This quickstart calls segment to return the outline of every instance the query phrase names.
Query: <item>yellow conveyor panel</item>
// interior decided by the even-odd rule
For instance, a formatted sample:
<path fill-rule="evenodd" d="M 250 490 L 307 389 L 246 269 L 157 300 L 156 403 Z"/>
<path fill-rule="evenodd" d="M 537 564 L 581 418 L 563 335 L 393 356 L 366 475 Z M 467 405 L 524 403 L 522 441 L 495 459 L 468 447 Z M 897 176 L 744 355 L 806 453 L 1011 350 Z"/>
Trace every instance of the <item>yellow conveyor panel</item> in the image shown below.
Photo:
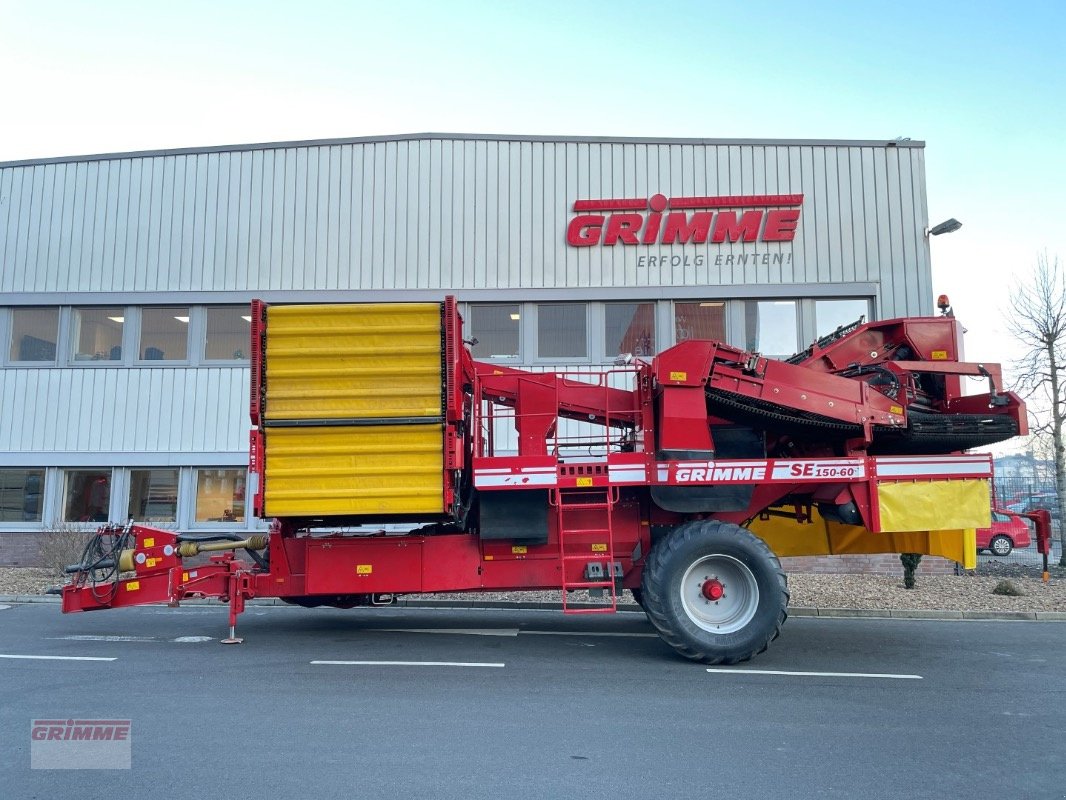
<path fill-rule="evenodd" d="M 408 304 L 276 305 L 267 308 L 264 418 L 268 426 L 271 421 L 428 417 L 442 416 L 442 374 L 441 305 L 437 303 L 412 303 Z"/>
<path fill-rule="evenodd" d="M 266 445 L 265 516 L 315 516 L 439 514 L 443 512 L 443 426 L 439 424 L 321 427 L 270 427 L 265 430 Z"/>

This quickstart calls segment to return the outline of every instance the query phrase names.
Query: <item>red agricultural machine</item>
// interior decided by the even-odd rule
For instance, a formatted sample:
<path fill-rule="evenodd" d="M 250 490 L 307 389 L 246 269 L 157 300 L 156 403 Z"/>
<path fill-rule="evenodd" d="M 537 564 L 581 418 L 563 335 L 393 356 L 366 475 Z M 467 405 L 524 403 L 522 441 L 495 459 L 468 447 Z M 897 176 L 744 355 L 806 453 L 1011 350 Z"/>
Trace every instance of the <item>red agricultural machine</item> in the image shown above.
<path fill-rule="evenodd" d="M 465 343 L 454 297 L 439 304 L 252 305 L 251 483 L 257 516 L 274 520 L 268 535 L 186 535 L 133 524 L 102 528 L 63 592 L 63 611 L 72 612 L 208 597 L 229 601 L 231 642 L 237 617 L 250 597 L 277 597 L 300 606 L 382 606 L 404 593 L 560 589 L 565 612 L 613 612 L 620 590 L 629 588 L 665 641 L 687 658 L 713 663 L 741 662 L 766 649 L 786 618 L 789 593 L 778 556 L 850 553 L 919 553 L 939 555 L 974 566 L 974 529 L 989 525 L 990 456 L 962 452 L 1026 432 L 1025 408 L 1016 395 L 1003 391 L 1000 367 L 960 361 L 962 327 L 950 316 L 858 323 L 839 329 L 788 360 L 774 360 L 715 341 L 686 340 L 654 358 L 595 373 L 535 372 L 475 361 Z M 986 394 L 963 395 L 963 378 L 987 380 Z M 599 597 L 598 605 L 574 604 L 575 592 Z"/>

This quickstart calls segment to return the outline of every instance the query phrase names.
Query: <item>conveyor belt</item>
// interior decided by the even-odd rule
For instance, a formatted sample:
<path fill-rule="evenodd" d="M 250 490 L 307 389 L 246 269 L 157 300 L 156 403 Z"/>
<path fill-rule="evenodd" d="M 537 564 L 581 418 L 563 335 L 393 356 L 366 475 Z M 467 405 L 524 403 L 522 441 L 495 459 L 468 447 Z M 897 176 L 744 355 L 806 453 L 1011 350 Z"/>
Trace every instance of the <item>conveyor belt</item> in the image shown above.
<path fill-rule="evenodd" d="M 1018 423 L 1008 415 L 978 414 L 942 414 L 907 410 L 908 427 L 904 429 L 875 425 L 874 440 L 868 452 L 879 455 L 908 454 L 922 455 L 946 453 L 997 443 L 1018 435 Z M 830 441 L 842 440 L 862 435 L 862 426 L 715 389 L 707 392 L 709 412 L 763 430 L 809 440 L 815 438 Z"/>

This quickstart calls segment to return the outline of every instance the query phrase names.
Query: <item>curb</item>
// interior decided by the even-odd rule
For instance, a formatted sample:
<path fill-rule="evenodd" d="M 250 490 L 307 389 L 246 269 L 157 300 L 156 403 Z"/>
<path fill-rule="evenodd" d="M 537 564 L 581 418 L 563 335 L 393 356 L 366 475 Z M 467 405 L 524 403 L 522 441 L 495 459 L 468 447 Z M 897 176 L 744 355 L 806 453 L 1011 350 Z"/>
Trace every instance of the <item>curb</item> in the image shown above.
<path fill-rule="evenodd" d="M 973 611 L 917 609 L 903 610 L 872 610 L 837 608 L 791 607 L 788 616 L 799 618 L 901 619 L 950 621 L 957 620 L 1011 621 L 1066 621 L 1066 611 Z M 439 600 L 409 600 L 400 598 L 394 605 L 385 607 L 499 610 L 562 610 L 563 604 L 556 602 L 496 601 Z M 0 603 L 19 604 L 59 604 L 60 598 L 55 595 L 0 595 Z M 276 598 L 254 598 L 245 602 L 249 606 L 268 606 L 295 607 Z M 182 606 L 211 606 L 224 607 L 229 605 L 216 600 L 193 599 L 182 601 Z M 621 603 L 616 606 L 618 612 L 631 613 L 642 613 L 642 609 L 636 603 Z M 569 608 L 587 609 L 599 607 L 590 604 L 570 603 Z"/>

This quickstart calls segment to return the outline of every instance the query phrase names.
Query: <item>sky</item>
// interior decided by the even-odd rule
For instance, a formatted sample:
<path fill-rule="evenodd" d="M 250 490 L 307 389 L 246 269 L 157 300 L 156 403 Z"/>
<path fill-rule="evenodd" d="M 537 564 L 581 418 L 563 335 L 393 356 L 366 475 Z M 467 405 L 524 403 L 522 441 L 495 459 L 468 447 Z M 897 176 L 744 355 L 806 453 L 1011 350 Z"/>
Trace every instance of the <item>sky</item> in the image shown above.
<path fill-rule="evenodd" d="M 1043 253 L 1066 258 L 1066 2 L 1033 0 L 1010 2 L 717 2 L 558 2 L 554 0 L 478 2 L 270 2 L 68 2 L 0 0 L 0 161 L 103 152 L 422 132 L 780 139 L 911 139 L 924 141 L 930 224 L 957 217 L 963 229 L 930 240 L 934 293 L 947 293 L 968 330 L 967 356 L 1011 365 L 1018 351 L 1005 326 L 1008 298 Z"/>

